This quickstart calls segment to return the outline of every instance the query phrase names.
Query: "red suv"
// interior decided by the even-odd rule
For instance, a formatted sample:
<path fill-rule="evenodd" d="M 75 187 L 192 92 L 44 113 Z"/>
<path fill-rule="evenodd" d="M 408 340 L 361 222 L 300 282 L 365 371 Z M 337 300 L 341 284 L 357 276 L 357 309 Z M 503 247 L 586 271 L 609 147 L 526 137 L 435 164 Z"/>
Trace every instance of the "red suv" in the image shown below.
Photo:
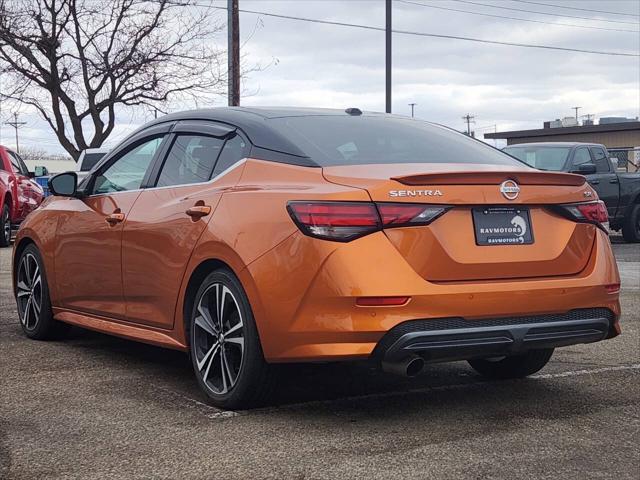
<path fill-rule="evenodd" d="M 0 247 L 6 247 L 10 244 L 12 226 L 17 226 L 28 214 L 39 206 L 44 197 L 42 188 L 33 180 L 23 160 L 14 152 L 0 145 Z"/>

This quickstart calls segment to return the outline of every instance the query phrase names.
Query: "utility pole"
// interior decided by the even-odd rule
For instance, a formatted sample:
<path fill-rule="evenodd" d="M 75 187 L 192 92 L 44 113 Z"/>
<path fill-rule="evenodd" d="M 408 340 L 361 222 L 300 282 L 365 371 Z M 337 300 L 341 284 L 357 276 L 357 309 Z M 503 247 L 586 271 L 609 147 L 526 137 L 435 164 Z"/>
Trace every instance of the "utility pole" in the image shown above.
<path fill-rule="evenodd" d="M 240 105 L 240 78 L 239 27 L 239 9 L 238 0 L 227 0 L 228 5 L 227 9 L 228 11 L 228 106 L 236 106 Z"/>
<path fill-rule="evenodd" d="M 21 126 L 26 125 L 26 122 L 19 122 L 18 120 L 18 116 L 17 112 L 14 112 L 14 120 L 5 122 L 5 124 L 12 126 L 15 130 L 16 150 L 17 153 L 20 153 L 19 148 L 19 141 L 18 130 Z"/>
<path fill-rule="evenodd" d="M 475 123 L 474 119 L 475 117 L 469 114 L 466 115 L 461 118 L 466 121 L 467 125 L 467 135 L 470 136 L 471 136 L 470 124 L 473 123 Z"/>
<path fill-rule="evenodd" d="M 385 109 L 386 113 L 391 113 L 392 108 L 391 105 L 392 97 L 391 99 L 392 79 L 391 71 L 392 65 L 392 0 L 386 0 L 386 20 L 385 37 L 386 41 L 385 54 L 386 94 L 386 107 Z"/>
<path fill-rule="evenodd" d="M 414 115 L 414 107 L 418 104 L 416 103 L 411 103 L 407 104 L 411 107 L 411 116 L 413 119 Z"/>
<path fill-rule="evenodd" d="M 577 123 L 578 121 L 578 110 L 582 108 L 583 107 L 576 106 L 578 107 L 570 107 L 575 110 L 575 117 Z"/>

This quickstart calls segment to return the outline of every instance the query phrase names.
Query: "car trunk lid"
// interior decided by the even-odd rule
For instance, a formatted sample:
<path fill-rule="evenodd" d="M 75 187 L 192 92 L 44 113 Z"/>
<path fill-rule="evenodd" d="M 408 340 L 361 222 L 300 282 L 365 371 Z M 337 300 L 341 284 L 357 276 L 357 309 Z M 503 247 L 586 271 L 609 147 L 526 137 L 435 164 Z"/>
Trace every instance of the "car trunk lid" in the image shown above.
<path fill-rule="evenodd" d="M 596 199 L 596 194 L 580 175 L 544 172 L 522 166 L 459 164 L 396 164 L 325 167 L 322 174 L 330 182 L 365 189 L 374 202 L 420 203 L 448 205 L 452 208 L 428 226 L 385 229 L 386 235 L 407 261 L 426 281 L 447 282 L 525 278 L 572 275 L 581 271 L 587 264 L 596 234 L 596 226 L 576 223 L 556 213 L 549 207 L 558 204 L 582 202 Z M 486 244 L 487 239 L 503 239 L 508 238 L 521 243 Z M 503 228 L 529 230 L 522 235 L 500 233 Z"/>

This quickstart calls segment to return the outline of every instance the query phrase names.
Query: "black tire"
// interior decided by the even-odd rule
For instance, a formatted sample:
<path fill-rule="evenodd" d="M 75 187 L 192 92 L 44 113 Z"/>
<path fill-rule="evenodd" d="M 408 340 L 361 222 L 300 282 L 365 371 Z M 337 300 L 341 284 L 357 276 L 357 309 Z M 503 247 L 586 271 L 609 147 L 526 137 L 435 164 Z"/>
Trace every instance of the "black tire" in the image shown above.
<path fill-rule="evenodd" d="M 0 247 L 5 247 L 9 246 L 11 238 L 11 224 L 9 216 L 9 207 L 7 203 L 5 203 L 0 214 Z"/>
<path fill-rule="evenodd" d="M 522 378 L 534 374 L 543 368 L 549 361 L 553 353 L 554 349 L 541 349 L 539 350 L 532 350 L 520 355 L 514 356 L 509 356 L 498 360 L 486 359 L 474 359 L 468 361 L 472 368 L 485 377 L 493 379 L 503 379 Z"/>
<path fill-rule="evenodd" d="M 273 368 L 265 362 L 250 304 L 242 286 L 233 273 L 226 269 L 219 269 L 208 275 L 202 283 L 196 294 L 189 319 L 189 332 L 190 354 L 195 374 L 201 389 L 205 392 L 213 405 L 226 409 L 250 408 L 261 405 L 270 395 L 273 389 L 275 380 Z M 224 305 L 221 323 L 218 317 L 220 303 Z M 218 299 L 224 298 L 224 304 Z"/>
<path fill-rule="evenodd" d="M 54 320 L 52 310 L 47 279 L 43 261 L 39 251 L 34 244 L 30 244 L 22 252 L 16 266 L 16 300 L 20 324 L 27 337 L 38 340 L 45 340 L 60 336 L 70 329 L 70 325 Z"/>
<path fill-rule="evenodd" d="M 632 243 L 636 243 L 640 242 L 640 204 L 634 204 L 629 207 L 630 211 L 626 216 L 623 223 L 622 227 L 622 231 L 623 237 L 626 242 Z"/>

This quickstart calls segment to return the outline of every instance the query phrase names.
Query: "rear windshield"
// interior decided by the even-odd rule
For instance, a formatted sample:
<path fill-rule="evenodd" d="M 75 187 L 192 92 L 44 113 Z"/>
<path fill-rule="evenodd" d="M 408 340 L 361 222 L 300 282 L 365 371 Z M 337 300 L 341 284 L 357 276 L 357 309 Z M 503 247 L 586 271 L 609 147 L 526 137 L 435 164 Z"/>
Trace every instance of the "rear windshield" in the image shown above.
<path fill-rule="evenodd" d="M 456 163 L 479 164 L 522 165 L 520 162 L 481 142 L 449 129 L 421 121 L 395 117 L 373 116 L 297 116 L 271 119 L 272 124 L 309 156 L 322 166 L 368 164 L 419 163 Z"/>
<path fill-rule="evenodd" d="M 88 171 L 92 169 L 107 153 L 86 153 L 82 162 L 81 171 Z"/>
<path fill-rule="evenodd" d="M 533 167 L 541 170 L 560 171 L 564 169 L 570 151 L 570 147 L 550 147 L 546 146 L 534 147 L 529 146 L 525 147 L 508 147 L 504 148 L 505 152 L 515 157 Z"/>

